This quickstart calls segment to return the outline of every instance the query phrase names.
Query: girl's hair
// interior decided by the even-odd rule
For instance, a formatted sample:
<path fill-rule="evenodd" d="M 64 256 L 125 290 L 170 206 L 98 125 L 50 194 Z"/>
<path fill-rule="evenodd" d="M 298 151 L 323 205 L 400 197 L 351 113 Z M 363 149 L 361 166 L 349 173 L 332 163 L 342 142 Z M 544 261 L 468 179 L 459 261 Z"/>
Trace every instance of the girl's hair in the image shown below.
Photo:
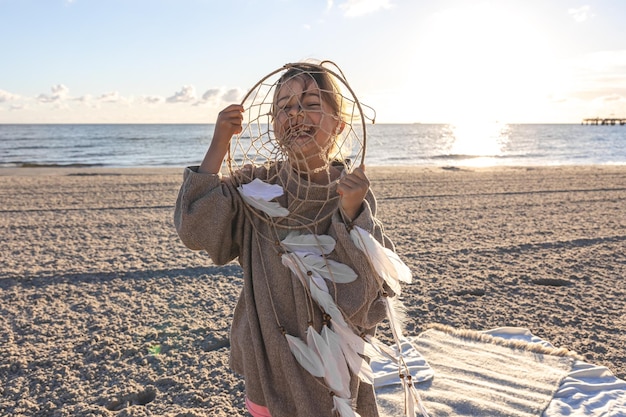
<path fill-rule="evenodd" d="M 289 81 L 295 79 L 302 79 L 306 82 L 310 80 L 314 81 L 320 92 L 321 99 L 331 107 L 332 115 L 340 123 L 345 123 L 345 113 L 343 96 L 339 84 L 331 73 L 319 65 L 303 62 L 292 65 L 278 80 L 274 92 L 271 115 L 274 119 L 277 115 L 278 109 L 276 105 L 281 87 Z M 327 155 L 330 159 L 340 161 L 345 160 L 344 152 L 348 151 L 351 145 L 348 141 L 343 141 L 341 145 L 338 142 L 339 133 L 335 132 L 330 132 L 332 139 L 332 144 L 328 150 Z"/>
<path fill-rule="evenodd" d="M 270 166 L 275 162 L 282 162 L 288 160 L 290 149 L 280 142 L 285 125 L 278 125 L 277 118 L 281 110 L 277 100 L 289 95 L 289 91 L 279 92 L 281 87 L 290 88 L 290 81 L 304 84 L 297 87 L 314 90 L 324 105 L 320 106 L 325 113 L 325 117 L 333 119 L 333 123 L 323 123 L 325 129 L 333 129 L 328 133 L 328 142 L 324 145 L 318 144 L 321 156 L 328 166 L 342 164 L 348 173 L 365 160 L 366 132 L 365 119 L 375 120 L 365 115 L 361 105 L 338 66 L 331 61 L 305 61 L 297 63 L 289 63 L 267 74 L 250 89 L 241 102 L 245 109 L 241 132 L 231 141 L 226 161 L 229 172 L 233 175 L 246 166 Z M 301 98 L 299 94 L 292 99 Z M 319 111 L 316 108 L 308 111 Z"/>
<path fill-rule="evenodd" d="M 324 101 L 330 105 L 334 116 L 341 120 L 343 115 L 343 103 L 341 91 L 338 84 L 333 78 L 329 72 L 324 70 L 319 66 L 306 63 L 298 63 L 289 68 L 277 81 L 273 99 L 272 113 L 275 117 L 277 110 L 275 106 L 280 88 L 288 81 L 297 78 L 310 78 L 315 82 L 320 91 L 321 97 Z"/>

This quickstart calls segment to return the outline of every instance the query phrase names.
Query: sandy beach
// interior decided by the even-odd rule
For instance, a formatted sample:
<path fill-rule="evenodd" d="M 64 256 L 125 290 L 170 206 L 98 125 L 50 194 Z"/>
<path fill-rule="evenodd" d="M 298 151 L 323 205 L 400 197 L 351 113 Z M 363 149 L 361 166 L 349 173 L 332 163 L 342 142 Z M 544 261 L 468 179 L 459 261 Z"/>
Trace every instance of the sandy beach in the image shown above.
<path fill-rule="evenodd" d="M 243 381 L 228 369 L 229 323 L 242 283 L 238 265 L 214 266 L 204 253 L 193 252 L 181 245 L 173 225 L 173 207 L 182 178 L 182 169 L 24 168 L 0 170 L 0 416 L 244 416 Z M 418 334 L 431 323 L 478 330 L 507 326 L 523 327 L 557 346 L 575 350 L 591 363 L 605 366 L 621 379 L 626 376 L 626 166 L 588 166 L 584 167 L 498 168 L 439 168 L 371 167 L 367 169 L 379 204 L 379 215 L 400 256 L 414 272 L 415 282 L 404 289 L 403 298 L 410 314 L 407 333 Z"/>

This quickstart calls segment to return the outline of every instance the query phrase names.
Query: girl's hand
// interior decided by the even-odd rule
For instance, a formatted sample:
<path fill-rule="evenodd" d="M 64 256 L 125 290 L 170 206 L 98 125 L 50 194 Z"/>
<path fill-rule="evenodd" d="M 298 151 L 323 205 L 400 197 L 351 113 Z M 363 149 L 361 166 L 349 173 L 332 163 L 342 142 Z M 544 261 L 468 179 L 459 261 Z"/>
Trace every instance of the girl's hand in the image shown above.
<path fill-rule="evenodd" d="M 243 114 L 244 110 L 243 106 L 239 104 L 231 104 L 220 112 L 216 121 L 215 129 L 213 137 L 213 140 L 229 142 L 233 135 L 240 133 L 242 129 Z"/>
<path fill-rule="evenodd" d="M 340 206 L 349 221 L 353 221 L 357 217 L 361 210 L 363 201 L 370 187 L 370 182 L 365 173 L 365 166 L 361 165 L 352 172 L 341 179 L 338 184 L 337 191 L 340 196 Z"/>
<path fill-rule="evenodd" d="M 228 149 L 230 141 L 233 135 L 242 132 L 243 114 L 244 110 L 243 106 L 238 104 L 232 104 L 220 112 L 216 121 L 213 137 L 209 148 L 201 164 L 198 169 L 198 172 L 215 174 L 219 172 L 223 161 Z"/>

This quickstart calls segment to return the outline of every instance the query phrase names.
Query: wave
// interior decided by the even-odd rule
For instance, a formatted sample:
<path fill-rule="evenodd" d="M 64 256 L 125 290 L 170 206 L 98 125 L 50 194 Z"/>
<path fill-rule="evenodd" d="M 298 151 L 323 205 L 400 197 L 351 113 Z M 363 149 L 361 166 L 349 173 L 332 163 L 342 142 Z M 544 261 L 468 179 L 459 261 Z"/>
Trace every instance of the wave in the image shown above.
<path fill-rule="evenodd" d="M 69 163 L 65 164 L 59 163 L 48 163 L 26 162 L 13 162 L 9 163 L 4 163 L 0 165 L 0 167 L 9 168 L 79 168 L 98 167 L 102 167 L 106 164 L 96 163 L 91 164 L 81 163 Z"/>
<path fill-rule="evenodd" d="M 546 155 L 536 154 L 532 154 L 520 153 L 518 154 L 512 153 L 508 154 L 490 155 L 463 154 L 440 154 L 427 157 L 424 159 L 443 160 L 457 160 L 476 159 L 481 158 L 500 159 L 523 158 L 539 158 Z"/>
<path fill-rule="evenodd" d="M 488 158 L 500 158 L 506 156 L 498 155 L 480 155 L 460 154 L 441 154 L 437 155 L 432 155 L 429 159 L 439 160 L 440 159 L 463 160 L 467 159 Z"/>

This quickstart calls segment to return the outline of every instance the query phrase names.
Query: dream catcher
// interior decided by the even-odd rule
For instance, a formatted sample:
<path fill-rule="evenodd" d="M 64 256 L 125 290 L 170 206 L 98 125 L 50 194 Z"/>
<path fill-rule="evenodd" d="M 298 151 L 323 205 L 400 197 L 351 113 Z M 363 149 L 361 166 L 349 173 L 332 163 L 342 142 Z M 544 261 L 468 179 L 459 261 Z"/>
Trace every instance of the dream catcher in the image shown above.
<path fill-rule="evenodd" d="M 241 103 L 245 108 L 242 132 L 232 141 L 227 158 L 228 169 L 243 185 L 253 180 L 249 167 L 264 166 L 277 168 L 268 176 L 267 183 L 278 183 L 289 196 L 289 200 L 308 204 L 312 202 L 311 185 L 325 187 L 329 192 L 318 197 L 321 213 L 302 219 L 297 217 L 297 207 L 290 211 L 290 216 L 285 216 L 285 210 L 276 212 L 275 221 L 281 227 L 288 223 L 290 228 L 305 228 L 331 214 L 327 207 L 336 207 L 338 197 L 328 185 L 335 183 L 339 175 L 348 173 L 363 162 L 365 157 L 366 130 L 363 109 L 338 68 L 333 63 L 325 62 L 319 65 L 310 63 L 288 64 L 266 76 L 251 89 Z M 260 190 L 255 190 L 254 196 L 259 197 Z M 328 69 L 325 65 L 332 65 L 335 71 Z M 264 205 L 264 212 L 271 209 Z M 257 200 L 256 204 L 264 204 Z"/>
<path fill-rule="evenodd" d="M 343 176 L 348 174 L 364 162 L 366 145 L 366 121 L 375 117 L 366 117 L 363 108 L 338 67 L 331 62 L 288 64 L 266 76 L 253 87 L 243 99 L 244 115 L 242 131 L 232 139 L 226 161 L 230 176 L 245 203 L 246 215 L 255 217 L 270 227 L 254 230 L 259 247 L 278 244 L 282 262 L 303 287 L 310 302 L 308 327 L 305 340 L 282 331 L 297 362 L 333 393 L 334 410 L 342 417 L 359 416 L 352 408 L 350 377 L 355 375 L 368 384 L 373 384 L 373 373 L 366 358 L 384 356 L 397 364 L 400 378 L 405 390 L 406 415 L 413 417 L 418 413 L 427 415 L 402 357 L 400 345 L 403 340 L 401 321 L 397 316 L 397 297 L 387 297 L 388 288 L 397 296 L 401 293 L 400 282 L 411 282 L 411 272 L 393 251 L 383 246 L 367 231 L 351 224 L 344 214 L 354 245 L 364 253 L 372 269 L 379 278 L 377 285 L 386 302 L 390 327 L 397 346 L 391 349 L 372 336 L 362 334 L 350 323 L 336 303 L 329 286 L 352 282 L 359 277 L 350 267 L 327 257 L 335 248 L 335 239 L 324 233 L 330 218 L 340 206 L 337 185 Z M 312 315 L 321 310 L 324 318 L 321 330 L 314 329 Z M 276 315 L 277 324 L 282 329 L 280 318 Z"/>

